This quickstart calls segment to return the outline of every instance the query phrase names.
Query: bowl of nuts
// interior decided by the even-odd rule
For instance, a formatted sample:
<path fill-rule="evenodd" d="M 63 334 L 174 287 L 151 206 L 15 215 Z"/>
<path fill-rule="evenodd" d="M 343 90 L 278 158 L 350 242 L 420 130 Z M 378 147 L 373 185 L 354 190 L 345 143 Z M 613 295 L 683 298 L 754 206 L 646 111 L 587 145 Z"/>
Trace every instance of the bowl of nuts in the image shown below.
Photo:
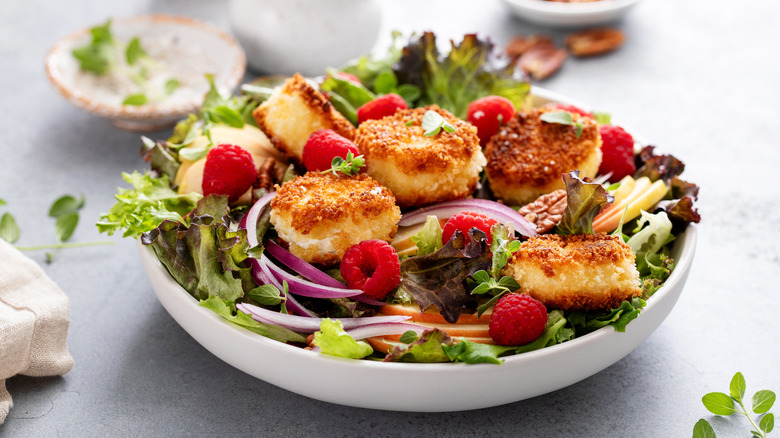
<path fill-rule="evenodd" d="M 640 0 L 504 0 L 504 2 L 514 15 L 523 20 L 537 24 L 558 27 L 572 27 L 600 25 L 617 21 L 623 17 Z"/>

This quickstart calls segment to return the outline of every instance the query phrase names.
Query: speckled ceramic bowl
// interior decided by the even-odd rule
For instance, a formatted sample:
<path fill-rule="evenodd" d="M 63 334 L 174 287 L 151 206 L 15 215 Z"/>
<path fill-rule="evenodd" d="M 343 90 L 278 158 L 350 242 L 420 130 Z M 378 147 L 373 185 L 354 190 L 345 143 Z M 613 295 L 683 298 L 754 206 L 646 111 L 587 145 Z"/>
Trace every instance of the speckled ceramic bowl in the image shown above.
<path fill-rule="evenodd" d="M 48 77 L 64 97 L 78 108 L 98 116 L 110 119 L 114 125 L 123 129 L 139 131 L 152 131 L 167 127 L 198 109 L 208 88 L 206 73 L 214 74 L 215 82 L 220 90 L 232 91 L 242 80 L 246 69 L 246 56 L 242 48 L 233 37 L 213 25 L 187 17 L 164 15 L 142 15 L 112 20 L 111 28 L 114 38 L 121 41 L 128 41 L 138 35 L 143 47 L 144 41 L 165 40 L 178 51 L 190 50 L 198 59 L 197 75 L 193 75 L 193 79 L 181 85 L 169 99 L 138 106 L 122 105 L 121 99 L 108 99 L 111 90 L 102 89 L 86 80 L 84 76 L 92 74 L 81 70 L 78 62 L 72 53 L 74 48 L 88 44 L 91 38 L 89 29 L 83 29 L 64 38 L 55 44 L 45 58 L 45 66 Z"/>

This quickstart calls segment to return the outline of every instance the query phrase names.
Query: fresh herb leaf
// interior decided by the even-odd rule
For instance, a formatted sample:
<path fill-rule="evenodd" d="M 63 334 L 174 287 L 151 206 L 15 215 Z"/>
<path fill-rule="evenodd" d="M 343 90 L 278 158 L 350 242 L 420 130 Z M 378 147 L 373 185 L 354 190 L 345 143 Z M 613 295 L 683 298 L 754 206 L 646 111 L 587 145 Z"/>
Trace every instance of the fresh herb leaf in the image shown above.
<path fill-rule="evenodd" d="M 122 105 L 136 106 L 140 106 L 145 105 L 148 101 L 147 96 L 143 93 L 139 93 L 137 94 L 133 94 L 128 96 L 123 100 Z"/>
<path fill-rule="evenodd" d="M 540 117 L 540 119 L 545 122 L 572 126 L 576 127 L 576 137 L 579 138 L 584 128 L 583 123 L 579 120 L 575 121 L 571 113 L 566 111 L 553 111 L 544 113 Z"/>
<path fill-rule="evenodd" d="M 174 78 L 170 78 L 172 79 L 167 80 L 164 87 L 166 96 L 167 95 L 171 95 L 176 89 L 180 87 L 181 84 L 179 80 Z"/>
<path fill-rule="evenodd" d="M 78 225 L 79 215 L 77 212 L 69 212 L 58 217 L 55 224 L 56 233 L 58 242 L 65 242 L 70 238 Z"/>
<path fill-rule="evenodd" d="M 593 115 L 596 122 L 601 125 L 607 125 L 611 123 L 611 116 L 609 113 L 603 112 L 594 112 Z"/>
<path fill-rule="evenodd" d="M 257 287 L 247 292 L 247 295 L 259 304 L 271 306 L 279 304 L 284 300 L 279 290 L 276 286 L 269 284 L 265 284 Z"/>
<path fill-rule="evenodd" d="M 218 105 L 212 112 L 211 120 L 214 122 L 236 128 L 243 128 L 244 124 L 243 116 L 235 109 L 225 105 Z"/>
<path fill-rule="evenodd" d="M 704 419 L 700 419 L 694 426 L 693 434 L 693 438 L 716 438 L 715 432 L 711 425 L 708 421 Z"/>
<path fill-rule="evenodd" d="M 91 41 L 89 44 L 75 48 L 72 52 L 73 55 L 79 63 L 81 70 L 98 75 L 104 75 L 109 71 L 115 62 L 114 47 L 115 43 L 111 31 L 111 20 L 108 20 L 103 26 L 96 26 L 90 29 Z"/>
<path fill-rule="evenodd" d="M 768 412 L 774 404 L 776 397 L 775 392 L 768 390 L 759 390 L 752 396 L 752 414 L 764 414 L 757 425 L 744 403 L 744 398 L 746 387 L 745 379 L 741 372 L 737 372 L 733 377 L 729 386 L 730 395 L 720 392 L 709 393 L 702 397 L 702 402 L 707 410 L 716 415 L 729 416 L 736 412 L 745 416 L 753 428 L 751 432 L 754 437 L 764 438 L 774 429 L 774 415 Z M 694 437 L 705 437 L 714 436 L 714 431 L 707 421 L 702 419 L 694 426 Z"/>
<path fill-rule="evenodd" d="M 49 210 L 48 214 L 50 217 L 57 218 L 65 214 L 79 211 L 84 205 L 85 201 L 83 195 L 77 198 L 71 195 L 64 195 L 54 201 Z"/>
<path fill-rule="evenodd" d="M 419 337 L 415 331 L 410 330 L 405 332 L 400 336 L 399 341 L 406 344 L 410 344 L 417 341 Z"/>
<path fill-rule="evenodd" d="M 424 115 L 422 121 L 422 126 L 425 136 L 434 136 L 438 134 L 443 130 L 450 133 L 454 132 L 455 128 L 441 115 L 437 112 L 429 109 Z"/>
<path fill-rule="evenodd" d="M 453 362 L 463 362 L 469 364 L 485 363 L 498 365 L 504 362 L 499 357 L 512 351 L 513 347 L 479 343 L 461 339 L 455 346 L 445 345 L 441 345 L 444 351 Z"/>
<path fill-rule="evenodd" d="M 328 173 L 332 172 L 335 176 L 340 172 L 348 176 L 358 175 L 360 173 L 360 169 L 366 165 L 362 155 L 354 156 L 352 152 L 348 152 L 345 159 L 339 156 L 334 157 L 331 163 L 331 168 L 320 173 Z"/>
<path fill-rule="evenodd" d="M 20 236 L 20 230 L 16 221 L 13 215 L 7 212 L 0 217 L 0 238 L 12 244 L 18 240 Z"/>
<path fill-rule="evenodd" d="M 373 348 L 369 344 L 364 341 L 357 341 L 344 330 L 341 322 L 337 320 L 333 320 L 329 318 L 324 318 L 320 324 L 320 330 L 314 333 L 314 339 L 313 344 L 320 347 L 322 353 L 341 357 L 359 359 L 368 356 L 373 352 Z"/>
<path fill-rule="evenodd" d="M 128 65 L 133 65 L 142 57 L 148 55 L 141 46 L 140 39 L 134 36 L 128 44 L 125 50 L 125 54 L 126 60 Z"/>

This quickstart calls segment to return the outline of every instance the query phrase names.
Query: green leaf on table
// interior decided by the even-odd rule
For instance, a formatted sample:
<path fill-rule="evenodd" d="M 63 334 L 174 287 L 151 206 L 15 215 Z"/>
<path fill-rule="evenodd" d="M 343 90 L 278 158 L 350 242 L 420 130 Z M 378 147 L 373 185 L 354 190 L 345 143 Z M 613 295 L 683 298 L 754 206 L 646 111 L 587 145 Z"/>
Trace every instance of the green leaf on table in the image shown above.
<path fill-rule="evenodd" d="M 134 37 L 128 44 L 125 53 L 126 60 L 129 65 L 133 65 L 142 57 L 147 55 L 141 45 L 139 37 Z"/>
<path fill-rule="evenodd" d="M 65 242 L 70 238 L 78 225 L 79 215 L 77 212 L 69 212 L 71 213 L 66 213 L 58 217 L 55 224 L 56 235 L 59 242 Z"/>
<path fill-rule="evenodd" d="M 764 433 L 769 433 L 773 430 L 774 426 L 774 416 L 771 412 L 762 417 L 760 421 L 759 426 Z"/>
<path fill-rule="evenodd" d="M 734 401 L 729 395 L 721 392 L 711 392 L 702 397 L 702 402 L 707 410 L 716 415 L 728 416 L 735 412 Z"/>
<path fill-rule="evenodd" d="M 56 218 L 69 213 L 78 212 L 84 205 L 85 201 L 83 195 L 77 198 L 71 195 L 64 195 L 54 201 L 49 210 L 48 215 L 51 217 Z"/>
<path fill-rule="evenodd" d="M 12 244 L 18 240 L 20 236 L 20 230 L 14 217 L 14 216 L 6 212 L 0 218 L 0 238 Z"/>
<path fill-rule="evenodd" d="M 716 435 L 714 429 L 708 421 L 704 419 L 700 419 L 695 425 L 693 431 L 693 438 L 716 438 Z"/>
<path fill-rule="evenodd" d="M 146 95 L 142 93 L 133 94 L 128 96 L 123 100 L 122 105 L 135 106 L 140 106 L 144 105 L 149 101 Z"/>
<path fill-rule="evenodd" d="M 2 199 L 0 199 L 0 206 L 8 204 Z"/>
<path fill-rule="evenodd" d="M 181 85 L 179 80 L 178 80 L 174 78 L 170 78 L 172 79 L 167 80 L 164 87 L 166 95 L 170 95 Z"/>
<path fill-rule="evenodd" d="M 769 390 L 760 390 L 753 395 L 752 400 L 752 409 L 754 413 L 759 414 L 767 412 L 773 405 L 776 399 L 776 396 L 774 392 Z"/>
<path fill-rule="evenodd" d="M 741 372 L 737 372 L 733 377 L 730 383 L 730 394 L 737 402 L 741 401 L 745 394 L 746 387 L 746 383 L 744 377 Z"/>

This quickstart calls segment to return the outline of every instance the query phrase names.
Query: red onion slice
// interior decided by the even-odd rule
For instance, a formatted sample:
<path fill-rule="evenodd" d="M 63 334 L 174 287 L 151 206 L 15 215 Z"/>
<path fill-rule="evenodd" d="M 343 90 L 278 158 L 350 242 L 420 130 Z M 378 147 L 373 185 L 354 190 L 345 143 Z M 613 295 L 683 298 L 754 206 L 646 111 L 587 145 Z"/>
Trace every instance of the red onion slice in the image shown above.
<path fill-rule="evenodd" d="M 322 318 L 316 317 L 305 317 L 280 313 L 257 306 L 245 303 L 237 303 L 236 308 L 249 315 L 258 322 L 280 326 L 297 332 L 308 333 L 312 333 L 319 330 Z M 401 323 L 410 317 L 399 315 L 392 316 L 359 317 L 355 318 L 331 318 L 334 320 L 340 321 L 345 330 L 357 329 L 364 326 L 379 325 L 390 323 Z M 417 325 L 407 324 L 414 327 L 422 327 Z"/>
<path fill-rule="evenodd" d="M 264 254 L 260 258 L 261 264 L 265 265 L 271 273 L 280 282 L 285 280 L 288 284 L 290 292 L 299 295 L 315 298 L 340 298 L 353 297 L 364 292 L 359 289 L 353 289 L 337 288 L 320 285 L 298 277 L 291 275 L 275 264 Z"/>
<path fill-rule="evenodd" d="M 281 295 L 284 295 L 283 285 L 279 282 L 265 265 L 261 261 L 251 258 L 246 259 L 249 261 L 252 267 L 252 274 L 255 281 L 259 284 L 270 284 L 274 286 L 279 290 Z M 305 317 L 316 317 L 316 314 L 306 308 L 297 301 L 292 294 L 286 294 L 286 299 L 285 303 L 288 310 L 292 313 Z"/>
<path fill-rule="evenodd" d="M 534 225 L 529 222 L 525 218 L 512 208 L 494 201 L 483 199 L 473 199 L 469 198 L 444 202 L 423 208 L 404 214 L 398 224 L 400 226 L 407 226 L 424 222 L 429 215 L 432 215 L 443 218 L 447 218 L 464 211 L 471 211 L 482 214 L 492 218 L 505 225 L 512 225 L 517 232 L 527 237 L 533 237 L 537 236 Z"/>
<path fill-rule="evenodd" d="M 413 331 L 420 335 L 426 330 L 430 330 L 430 328 L 415 324 L 403 322 L 385 322 L 383 323 L 371 324 L 352 329 L 345 329 L 345 331 L 357 340 L 378 336 L 395 335 L 401 335 L 408 331 Z"/>
<path fill-rule="evenodd" d="M 311 281 L 320 285 L 335 288 L 348 288 L 344 284 L 283 248 L 274 241 L 269 239 L 266 243 L 265 248 L 268 252 L 280 262 L 294 271 Z"/>
<path fill-rule="evenodd" d="M 268 203 L 276 196 L 276 192 L 272 191 L 264 195 L 256 201 L 254 205 L 250 209 L 242 220 L 247 231 L 247 240 L 251 248 L 252 247 L 256 247 L 259 243 L 256 231 L 257 229 L 257 223 L 261 214 Z"/>

